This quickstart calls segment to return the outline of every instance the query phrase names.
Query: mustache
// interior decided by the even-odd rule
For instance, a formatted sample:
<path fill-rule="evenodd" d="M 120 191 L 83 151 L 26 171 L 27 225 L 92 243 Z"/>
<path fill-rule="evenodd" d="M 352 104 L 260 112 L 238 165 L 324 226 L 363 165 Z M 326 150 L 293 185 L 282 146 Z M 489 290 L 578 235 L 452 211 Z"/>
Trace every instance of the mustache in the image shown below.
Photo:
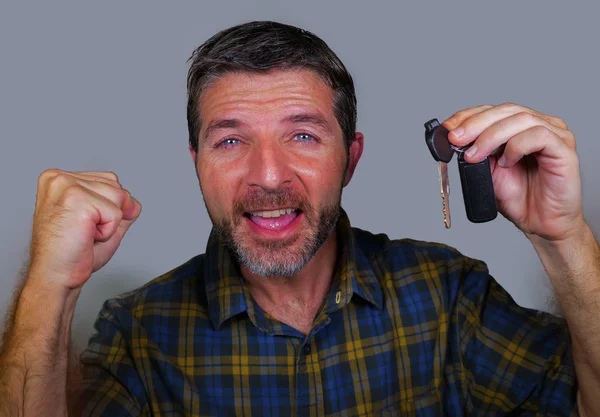
<path fill-rule="evenodd" d="M 308 213 L 312 212 L 312 207 L 306 198 L 299 193 L 289 188 L 281 189 L 273 191 L 266 190 L 259 188 L 249 190 L 242 198 L 235 201 L 233 207 L 234 214 L 241 215 L 245 213 L 261 210 L 265 208 L 280 207 L 292 207 Z"/>

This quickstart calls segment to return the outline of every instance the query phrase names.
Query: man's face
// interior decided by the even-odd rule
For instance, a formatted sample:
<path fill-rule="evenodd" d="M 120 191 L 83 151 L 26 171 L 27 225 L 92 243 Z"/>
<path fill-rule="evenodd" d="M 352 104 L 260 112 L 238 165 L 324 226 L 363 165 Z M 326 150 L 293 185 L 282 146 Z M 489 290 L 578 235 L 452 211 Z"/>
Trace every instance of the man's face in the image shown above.
<path fill-rule="evenodd" d="M 353 144 L 347 159 L 342 132 L 333 112 L 333 91 L 314 73 L 307 70 L 278 70 L 267 74 L 235 73 L 222 76 L 205 90 L 200 99 L 200 112 L 202 120 L 197 157 L 197 169 L 204 199 L 209 215 L 220 236 L 241 262 L 255 274 L 267 276 L 287 276 L 298 272 L 326 240 L 334 228 L 339 214 L 342 187 L 347 184 L 362 150 L 362 136 L 357 134 L 359 144 Z M 348 161 L 346 180 L 343 175 Z M 196 161 L 196 153 L 191 149 L 192 156 Z"/>

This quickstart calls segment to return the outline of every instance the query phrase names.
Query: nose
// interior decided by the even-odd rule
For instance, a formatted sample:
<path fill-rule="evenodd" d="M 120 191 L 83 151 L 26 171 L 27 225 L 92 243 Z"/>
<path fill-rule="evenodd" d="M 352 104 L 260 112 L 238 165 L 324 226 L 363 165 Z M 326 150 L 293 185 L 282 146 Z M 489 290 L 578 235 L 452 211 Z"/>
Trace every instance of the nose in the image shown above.
<path fill-rule="evenodd" d="M 257 186 L 269 191 L 275 191 L 292 181 L 292 172 L 289 159 L 281 145 L 276 142 L 269 142 L 265 141 L 251 150 L 252 154 L 249 162 L 247 182 L 249 186 Z"/>

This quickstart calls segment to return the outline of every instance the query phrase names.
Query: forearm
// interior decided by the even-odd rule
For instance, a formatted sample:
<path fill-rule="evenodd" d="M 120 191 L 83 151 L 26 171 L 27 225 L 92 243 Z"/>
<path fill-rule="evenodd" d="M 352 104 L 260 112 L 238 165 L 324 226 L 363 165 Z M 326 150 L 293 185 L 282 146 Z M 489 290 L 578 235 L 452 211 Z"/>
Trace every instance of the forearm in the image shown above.
<path fill-rule="evenodd" d="M 532 238 L 532 242 L 546 270 L 556 292 L 559 302 L 568 324 L 573 343 L 573 352 L 577 375 L 582 415 L 600 415 L 600 361 L 600 247 L 589 226 L 585 225 L 571 240 L 563 242 L 546 242 Z"/>
<path fill-rule="evenodd" d="M 75 306 L 80 290 L 58 291 L 37 285 L 32 282 L 26 284 L 21 293 L 16 305 L 11 325 L 6 336 L 0 359 L 0 417 L 16 416 L 67 415 L 66 406 L 66 391 L 69 360 L 70 329 Z"/>

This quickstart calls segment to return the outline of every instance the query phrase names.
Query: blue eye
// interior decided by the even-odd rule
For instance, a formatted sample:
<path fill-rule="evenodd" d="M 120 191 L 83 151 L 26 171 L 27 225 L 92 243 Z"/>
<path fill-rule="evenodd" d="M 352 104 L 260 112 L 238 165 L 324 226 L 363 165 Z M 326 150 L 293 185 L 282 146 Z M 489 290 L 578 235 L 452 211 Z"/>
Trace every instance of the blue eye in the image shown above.
<path fill-rule="evenodd" d="M 314 141 L 315 139 L 312 135 L 305 133 L 300 133 L 295 136 L 295 138 L 300 142 L 307 142 Z"/>
<path fill-rule="evenodd" d="M 241 141 L 238 140 L 240 139 L 232 138 L 227 138 L 218 144 L 217 147 L 222 147 L 229 148 L 234 146 Z"/>

